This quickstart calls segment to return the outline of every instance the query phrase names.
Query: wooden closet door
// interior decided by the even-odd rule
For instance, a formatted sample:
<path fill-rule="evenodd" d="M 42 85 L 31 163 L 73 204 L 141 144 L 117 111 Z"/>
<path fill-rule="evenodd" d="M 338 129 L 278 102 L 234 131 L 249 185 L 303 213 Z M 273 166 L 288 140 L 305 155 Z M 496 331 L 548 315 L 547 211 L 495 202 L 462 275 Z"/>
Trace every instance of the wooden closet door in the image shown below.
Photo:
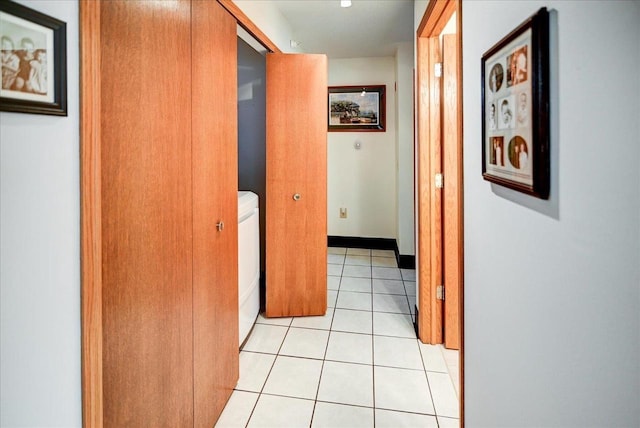
<path fill-rule="evenodd" d="M 239 374 L 238 323 L 238 271 L 237 158 L 237 35 L 236 22 L 217 2 L 196 0 L 192 6 L 193 91 L 192 96 L 193 122 L 193 228 L 194 392 L 195 411 L 194 427 L 212 427 L 222 411 L 237 382 Z"/>
<path fill-rule="evenodd" d="M 101 126 L 102 240 L 103 394 L 104 427 L 184 427 L 193 425 L 192 242 L 191 131 L 191 44 L 190 1 L 170 2 L 134 1 L 101 1 Z"/>
<path fill-rule="evenodd" d="M 327 165 L 327 60 L 325 55 L 277 54 L 267 54 L 266 65 L 267 95 L 266 136 L 266 317 L 277 317 L 313 315 L 324 315 L 327 307 L 327 214 L 326 203 L 327 181 L 326 177 Z"/>

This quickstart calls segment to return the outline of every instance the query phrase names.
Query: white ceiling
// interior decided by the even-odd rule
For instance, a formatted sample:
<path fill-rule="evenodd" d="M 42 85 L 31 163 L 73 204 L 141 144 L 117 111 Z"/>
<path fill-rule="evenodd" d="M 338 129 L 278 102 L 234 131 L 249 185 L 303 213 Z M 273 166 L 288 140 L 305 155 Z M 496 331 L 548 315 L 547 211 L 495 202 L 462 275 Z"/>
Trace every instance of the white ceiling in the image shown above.
<path fill-rule="evenodd" d="M 295 40 L 300 43 L 299 49 L 306 53 L 323 53 L 333 58 L 369 57 L 376 56 L 394 56 L 398 43 L 411 41 L 414 37 L 413 20 L 414 0 L 352 0 L 352 7 L 341 9 L 339 0 L 274 0 L 273 2 L 278 8 L 293 28 Z"/>

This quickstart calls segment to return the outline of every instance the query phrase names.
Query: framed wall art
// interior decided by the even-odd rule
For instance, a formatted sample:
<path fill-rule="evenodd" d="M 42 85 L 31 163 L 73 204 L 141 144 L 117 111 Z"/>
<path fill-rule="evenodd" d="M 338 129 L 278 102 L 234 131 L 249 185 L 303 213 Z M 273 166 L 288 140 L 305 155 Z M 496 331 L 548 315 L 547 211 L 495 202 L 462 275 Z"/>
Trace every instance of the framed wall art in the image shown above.
<path fill-rule="evenodd" d="M 2 77 L 0 92 L 0 110 L 4 111 L 67 116 L 66 53 L 66 23 L 14 2 L 2 0 L 0 4 L 0 26 Z"/>
<path fill-rule="evenodd" d="M 481 65 L 482 83 L 482 172 L 484 179 L 546 200 L 549 194 L 550 176 L 549 142 L 550 138 L 549 125 L 549 16 L 546 8 L 542 8 L 500 41 L 482 56 Z"/>
<path fill-rule="evenodd" d="M 377 85 L 375 86 L 334 86 L 328 88 L 329 105 L 328 120 L 328 131 L 372 131 L 385 132 L 385 85 Z"/>

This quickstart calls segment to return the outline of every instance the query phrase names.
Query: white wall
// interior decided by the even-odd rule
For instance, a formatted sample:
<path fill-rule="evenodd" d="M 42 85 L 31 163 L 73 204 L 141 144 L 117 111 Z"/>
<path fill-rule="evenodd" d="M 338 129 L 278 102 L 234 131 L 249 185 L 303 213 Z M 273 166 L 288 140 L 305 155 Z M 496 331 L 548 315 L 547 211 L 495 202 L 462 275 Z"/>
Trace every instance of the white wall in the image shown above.
<path fill-rule="evenodd" d="M 0 357 L 0 427 L 41 426 L 81 427 L 80 326 L 79 195 L 78 6 L 76 1 L 19 1 L 24 4 L 67 23 L 68 117 L 60 117 L 0 112 L 0 279 L 1 336 Z"/>
<path fill-rule="evenodd" d="M 414 0 L 414 26 L 415 30 L 417 30 L 421 21 L 423 17 L 430 0 Z"/>
<path fill-rule="evenodd" d="M 619 427 L 640 426 L 640 271 L 640 73 L 640 2 L 464 1 L 463 6 L 465 256 L 465 382 L 467 427 L 557 426 L 570 427 L 602 426 Z M 490 184 L 481 178 L 480 59 L 484 52 L 543 5 L 556 10 L 552 25 L 551 119 L 552 187 L 550 201 L 540 201 Z"/>
<path fill-rule="evenodd" d="M 387 131 L 383 133 L 328 133 L 328 235 L 339 236 L 376 237 L 397 239 L 401 254 L 411 255 L 415 254 L 413 199 L 413 141 L 412 109 L 413 97 L 411 92 L 413 59 L 411 51 L 413 44 L 400 45 L 398 58 L 375 58 L 331 59 L 329 63 L 329 85 L 387 84 Z M 291 26 L 271 0 L 233 0 L 236 5 L 284 52 L 303 52 L 298 48 L 290 48 L 290 41 L 293 37 Z M 347 207 L 348 219 L 339 219 L 339 207 Z M 397 70 L 399 89 L 397 107 L 394 89 Z M 361 141 L 362 149 L 356 152 L 352 147 L 355 140 Z M 402 119 L 402 128 L 396 129 L 396 115 Z"/>
<path fill-rule="evenodd" d="M 290 41 L 294 39 L 292 29 L 290 24 L 274 4 L 272 0 L 232 0 L 250 19 L 281 51 L 286 53 L 297 52 L 302 52 L 301 48 L 291 48 Z"/>
<path fill-rule="evenodd" d="M 386 132 L 328 132 L 328 235 L 385 238 L 396 239 L 396 132 L 394 83 L 395 79 L 395 59 L 391 57 L 373 58 L 329 59 L 329 86 L 358 85 L 386 85 Z M 347 207 L 348 216 L 345 220 L 339 218 L 339 207 Z M 353 147 L 356 141 L 361 143 L 361 149 L 357 150 Z"/>
<path fill-rule="evenodd" d="M 414 61 L 413 52 L 413 42 L 399 44 L 396 54 L 396 60 L 397 102 L 396 106 L 397 122 L 396 133 L 397 143 L 397 237 L 399 253 L 403 255 L 415 255 L 414 198 L 414 140 L 413 109 L 413 65 Z"/>

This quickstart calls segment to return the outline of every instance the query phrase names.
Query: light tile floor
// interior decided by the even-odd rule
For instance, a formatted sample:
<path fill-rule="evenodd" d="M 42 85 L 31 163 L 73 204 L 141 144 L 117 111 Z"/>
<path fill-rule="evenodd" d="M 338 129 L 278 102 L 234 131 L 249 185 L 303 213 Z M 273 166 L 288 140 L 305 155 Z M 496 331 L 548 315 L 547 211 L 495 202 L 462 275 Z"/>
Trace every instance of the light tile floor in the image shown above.
<path fill-rule="evenodd" d="M 326 316 L 267 319 L 260 315 L 253 330 L 240 353 L 240 379 L 216 427 L 395 427 L 445 427 L 458 426 L 458 352 L 445 349 L 441 346 L 425 345 L 416 339 L 413 324 L 416 291 L 414 270 L 398 269 L 393 251 L 361 249 L 328 248 L 328 308 Z"/>

